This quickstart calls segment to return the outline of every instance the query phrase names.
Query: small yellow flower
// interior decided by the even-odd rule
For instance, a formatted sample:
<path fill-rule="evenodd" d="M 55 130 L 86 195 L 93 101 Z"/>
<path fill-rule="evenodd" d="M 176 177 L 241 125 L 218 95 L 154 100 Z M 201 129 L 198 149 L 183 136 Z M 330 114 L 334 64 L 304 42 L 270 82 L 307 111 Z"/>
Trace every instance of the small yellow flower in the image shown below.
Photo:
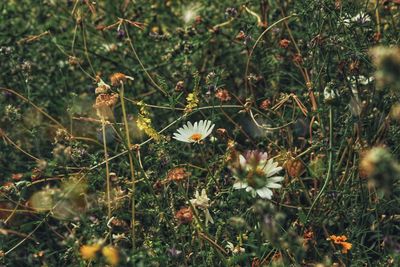
<path fill-rule="evenodd" d="M 114 247 L 110 246 L 106 246 L 102 248 L 102 253 L 105 258 L 107 262 L 113 266 L 114 266 L 118 265 L 119 261 L 119 255 L 118 250 Z"/>
<path fill-rule="evenodd" d="M 94 244 L 96 245 L 84 245 L 80 247 L 80 253 L 82 258 L 86 260 L 91 260 L 95 258 L 96 257 L 96 253 L 100 250 L 100 245 L 98 244 Z"/>

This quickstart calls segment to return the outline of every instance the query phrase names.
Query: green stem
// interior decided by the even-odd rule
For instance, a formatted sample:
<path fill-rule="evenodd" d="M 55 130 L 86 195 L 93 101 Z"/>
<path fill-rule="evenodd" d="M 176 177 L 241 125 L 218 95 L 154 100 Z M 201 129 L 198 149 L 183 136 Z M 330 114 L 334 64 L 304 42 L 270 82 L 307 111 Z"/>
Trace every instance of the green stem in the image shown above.
<path fill-rule="evenodd" d="M 107 207 L 107 220 L 108 222 L 111 218 L 111 187 L 110 176 L 109 167 L 108 156 L 106 140 L 105 127 L 106 122 L 104 118 L 102 117 L 101 119 L 102 123 L 102 127 L 103 145 L 104 152 L 106 171 L 106 183 Z"/>
<path fill-rule="evenodd" d="M 131 188 L 132 192 L 131 205 L 131 226 L 132 250 L 134 254 L 136 247 L 135 224 L 135 168 L 133 160 L 133 156 L 132 153 L 128 153 L 131 177 L 132 186 Z M 124 85 L 122 81 L 121 86 L 120 94 L 121 100 L 121 105 L 122 109 L 123 117 L 125 132 L 127 149 L 130 150 L 131 146 L 128 123 L 127 118 L 126 109 L 124 99 Z"/>
<path fill-rule="evenodd" d="M 333 109 L 331 105 L 329 107 L 329 149 L 328 147 L 329 158 L 327 174 L 325 181 L 319 193 L 313 202 L 309 210 L 307 215 L 306 220 L 307 221 L 315 205 L 324 192 L 331 179 L 332 174 L 333 156 L 333 144 L 332 146 L 333 140 Z"/>

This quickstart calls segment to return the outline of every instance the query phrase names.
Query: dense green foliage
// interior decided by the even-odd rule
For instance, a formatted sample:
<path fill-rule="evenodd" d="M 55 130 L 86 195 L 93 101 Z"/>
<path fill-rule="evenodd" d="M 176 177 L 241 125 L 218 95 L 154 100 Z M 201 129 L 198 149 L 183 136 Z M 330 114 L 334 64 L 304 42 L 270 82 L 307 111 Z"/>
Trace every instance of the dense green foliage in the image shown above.
<path fill-rule="evenodd" d="M 346 266 L 399 266 L 400 176 L 400 2 L 396 0 L 327 0 L 177 1 L 135 0 L 107 1 L 71 0 L 5 0 L 0 5 L 0 266 L 190 266 Z M 275 166 L 281 188 L 275 188 L 271 199 L 236 188 L 238 181 L 244 182 L 256 189 L 272 188 L 270 176 L 263 170 L 265 162 L 245 154 L 249 150 L 265 151 L 282 169 Z M 211 134 L 199 142 L 185 143 L 172 138 L 175 132 L 186 123 L 209 119 L 215 126 Z M 197 196 L 204 188 L 209 200 Z M 333 235 L 346 237 L 339 241 Z"/>

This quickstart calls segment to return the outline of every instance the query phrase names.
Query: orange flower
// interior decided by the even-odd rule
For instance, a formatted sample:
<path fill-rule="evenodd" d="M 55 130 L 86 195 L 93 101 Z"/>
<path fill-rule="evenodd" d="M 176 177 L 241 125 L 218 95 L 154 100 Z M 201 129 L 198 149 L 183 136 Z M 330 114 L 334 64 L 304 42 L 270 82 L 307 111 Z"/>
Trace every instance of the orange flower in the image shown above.
<path fill-rule="evenodd" d="M 347 241 L 347 237 L 344 235 L 340 236 L 332 235 L 327 239 L 333 241 L 334 244 L 341 245 L 342 247 L 342 252 L 343 254 L 347 254 L 348 250 L 350 250 L 352 248 L 352 244 L 348 242 L 345 241 Z"/>
<path fill-rule="evenodd" d="M 343 254 L 347 254 L 348 250 L 350 250 L 352 248 L 352 244 L 348 242 L 343 242 L 341 243 L 342 247 L 342 252 Z"/>

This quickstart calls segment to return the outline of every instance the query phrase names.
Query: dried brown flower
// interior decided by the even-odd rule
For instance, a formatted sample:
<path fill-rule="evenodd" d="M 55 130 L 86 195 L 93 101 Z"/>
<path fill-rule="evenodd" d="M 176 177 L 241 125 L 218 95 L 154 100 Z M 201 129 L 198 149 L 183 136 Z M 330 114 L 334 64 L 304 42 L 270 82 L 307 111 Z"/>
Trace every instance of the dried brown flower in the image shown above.
<path fill-rule="evenodd" d="M 309 230 L 305 230 L 303 234 L 303 238 L 306 240 L 310 240 L 314 239 L 314 232 L 312 230 L 308 229 Z"/>
<path fill-rule="evenodd" d="M 118 94 L 99 94 L 96 99 L 96 101 L 94 105 L 93 106 L 96 110 L 99 117 L 104 119 L 108 119 L 113 118 L 113 114 L 112 110 L 116 104 L 119 98 Z"/>
<path fill-rule="evenodd" d="M 22 173 L 15 173 L 13 174 L 12 175 L 12 179 L 17 181 L 22 180 L 20 179 L 24 176 L 23 175 Z"/>
<path fill-rule="evenodd" d="M 300 54 L 296 54 L 292 57 L 294 58 L 292 59 L 294 63 L 298 64 L 302 64 L 303 63 L 303 59 L 301 55 Z"/>
<path fill-rule="evenodd" d="M 203 22 L 203 20 L 201 16 L 199 15 L 198 14 L 195 18 L 195 24 L 199 24 Z"/>
<path fill-rule="evenodd" d="M 118 94 L 114 94 L 116 93 L 112 94 L 102 94 L 98 95 L 96 99 L 96 103 L 94 104 L 94 108 L 100 108 L 105 106 L 111 108 L 113 108 L 117 102 L 118 100 Z"/>
<path fill-rule="evenodd" d="M 83 62 L 80 59 L 74 56 L 69 56 L 68 59 L 68 64 L 71 66 L 76 66 L 81 64 Z"/>
<path fill-rule="evenodd" d="M 358 60 L 354 60 L 356 61 L 352 61 L 349 65 L 349 71 L 354 74 L 359 72 L 359 66 L 360 64 Z"/>
<path fill-rule="evenodd" d="M 115 73 L 110 76 L 110 79 L 112 86 L 119 86 L 121 82 L 125 83 L 127 79 L 133 80 L 133 78 L 122 73 Z"/>
<path fill-rule="evenodd" d="M 182 81 L 178 81 L 175 87 L 175 91 L 179 92 L 182 91 L 183 91 L 184 87 L 184 82 Z"/>
<path fill-rule="evenodd" d="M 303 173 L 304 169 L 304 164 L 298 159 L 292 157 L 288 159 L 285 164 L 285 168 L 290 176 L 293 177 L 298 177 Z"/>
<path fill-rule="evenodd" d="M 260 105 L 260 109 L 266 110 L 270 107 L 271 103 L 272 102 L 268 99 L 266 99 L 262 101 Z"/>
<path fill-rule="evenodd" d="M 176 212 L 175 217 L 181 224 L 185 224 L 190 223 L 193 219 L 193 213 L 190 207 L 185 207 L 187 208 L 182 208 L 178 211 Z"/>
<path fill-rule="evenodd" d="M 163 182 L 159 180 L 157 181 L 153 184 L 153 188 L 156 192 L 161 191 L 161 190 L 163 187 Z"/>
<path fill-rule="evenodd" d="M 186 172 L 185 168 L 181 167 L 177 167 L 170 170 L 167 175 L 167 179 L 168 181 L 172 181 L 179 182 L 184 180 L 188 177 L 188 173 Z"/>
<path fill-rule="evenodd" d="M 311 244 L 314 243 L 314 245 L 316 241 L 313 239 L 315 239 L 315 235 L 312 229 L 308 229 L 304 231 L 303 236 L 303 240 L 302 244 L 305 249 L 307 249 L 310 242 Z"/>
<path fill-rule="evenodd" d="M 216 131 L 216 133 L 222 137 L 224 137 L 228 135 L 227 130 L 224 128 L 218 128 Z"/>
<path fill-rule="evenodd" d="M 102 85 L 101 85 L 97 87 L 96 86 L 95 93 L 96 94 L 103 94 L 107 93 L 109 88 L 104 84 Z"/>
<path fill-rule="evenodd" d="M 218 89 L 216 93 L 215 92 L 215 97 L 216 97 L 221 101 L 223 102 L 231 100 L 231 96 L 230 96 L 228 91 L 225 89 Z"/>
<path fill-rule="evenodd" d="M 121 229 L 129 229 L 129 226 L 127 222 L 121 219 L 115 218 L 114 218 L 110 221 L 110 225 L 113 227 Z"/>
<path fill-rule="evenodd" d="M 287 39 L 282 39 L 281 41 L 280 39 L 279 45 L 281 48 L 285 48 L 285 49 L 289 46 L 291 42 Z"/>
<path fill-rule="evenodd" d="M 336 10 L 340 10 L 342 6 L 342 4 L 341 0 L 335 0 L 335 8 Z"/>

